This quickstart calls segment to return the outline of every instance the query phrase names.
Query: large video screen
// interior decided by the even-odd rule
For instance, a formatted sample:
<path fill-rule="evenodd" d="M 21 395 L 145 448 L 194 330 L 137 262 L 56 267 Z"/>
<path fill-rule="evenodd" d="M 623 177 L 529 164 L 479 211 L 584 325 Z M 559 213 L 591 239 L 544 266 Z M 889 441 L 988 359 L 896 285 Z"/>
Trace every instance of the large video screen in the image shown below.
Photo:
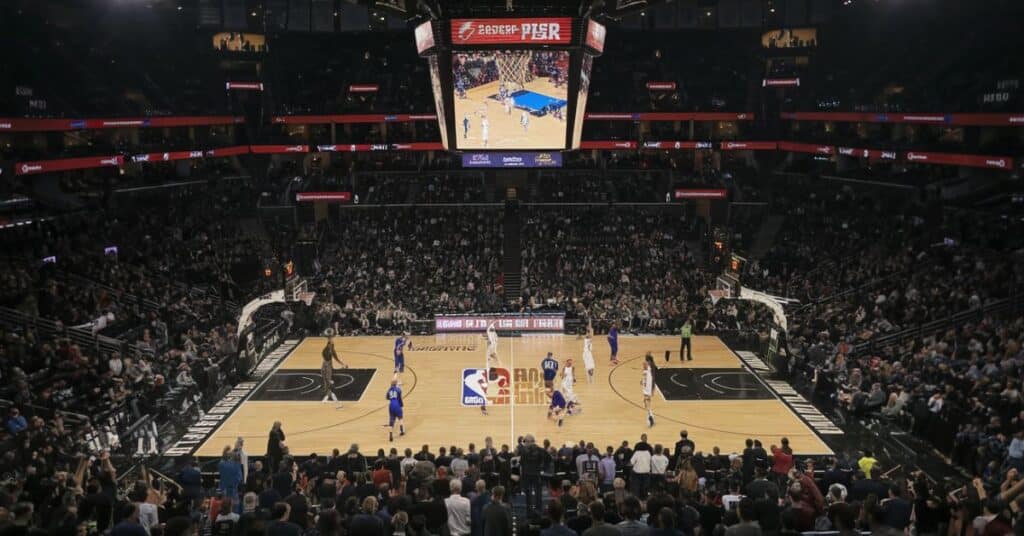
<path fill-rule="evenodd" d="M 460 150 L 503 149 L 525 150 L 532 149 L 560 150 L 565 147 L 567 124 L 569 52 L 565 51 L 525 50 L 504 51 L 492 50 L 453 52 L 452 70 L 454 95 L 454 119 L 456 123 L 455 148 Z"/>

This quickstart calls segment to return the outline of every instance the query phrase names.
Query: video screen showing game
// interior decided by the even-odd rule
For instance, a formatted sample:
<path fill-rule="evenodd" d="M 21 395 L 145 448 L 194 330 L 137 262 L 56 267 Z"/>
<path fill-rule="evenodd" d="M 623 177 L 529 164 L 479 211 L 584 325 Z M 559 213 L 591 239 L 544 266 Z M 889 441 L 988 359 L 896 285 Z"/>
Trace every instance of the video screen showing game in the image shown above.
<path fill-rule="evenodd" d="M 567 113 L 569 53 L 565 51 L 517 50 L 513 51 L 471 51 L 454 53 L 453 58 L 454 116 L 456 124 L 456 149 L 549 149 L 564 149 L 567 129 L 566 120 Z"/>

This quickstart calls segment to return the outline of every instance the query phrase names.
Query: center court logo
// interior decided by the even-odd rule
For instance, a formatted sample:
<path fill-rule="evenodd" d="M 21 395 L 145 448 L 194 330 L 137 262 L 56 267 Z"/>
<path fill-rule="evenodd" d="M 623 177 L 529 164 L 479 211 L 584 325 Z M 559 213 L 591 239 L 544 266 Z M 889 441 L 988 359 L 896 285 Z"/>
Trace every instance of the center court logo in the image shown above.
<path fill-rule="evenodd" d="M 512 403 L 514 396 L 515 405 L 547 405 L 549 400 L 541 371 L 537 368 L 517 368 L 511 372 L 505 368 L 496 368 L 497 379 L 488 381 L 486 369 L 463 369 L 462 376 L 462 386 L 461 405 L 466 406 L 481 406 L 486 395 L 488 405 L 508 405 Z M 487 385 L 486 393 L 483 385 Z"/>
<path fill-rule="evenodd" d="M 510 372 L 504 368 L 495 369 L 497 378 L 493 380 L 488 379 L 486 369 L 463 369 L 462 376 L 462 391 L 461 402 L 463 406 L 483 406 L 486 397 L 486 405 L 508 405 L 511 401 L 511 391 Z"/>

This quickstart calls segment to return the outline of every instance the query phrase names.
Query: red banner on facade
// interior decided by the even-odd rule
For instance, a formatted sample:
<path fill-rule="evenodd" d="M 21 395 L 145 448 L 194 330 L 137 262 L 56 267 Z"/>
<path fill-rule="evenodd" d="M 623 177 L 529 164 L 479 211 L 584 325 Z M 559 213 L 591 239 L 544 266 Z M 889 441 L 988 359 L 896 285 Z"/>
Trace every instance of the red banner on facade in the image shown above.
<path fill-rule="evenodd" d="M 675 82 L 659 82 L 651 81 L 646 83 L 646 89 L 653 91 L 672 91 L 676 90 L 677 86 Z"/>
<path fill-rule="evenodd" d="M 567 44 L 571 43 L 572 19 L 568 17 L 555 17 L 553 18 L 495 18 L 473 19 L 452 19 L 451 24 L 451 41 L 454 46 L 473 45 L 517 44 Z"/>
<path fill-rule="evenodd" d="M 351 192 L 301 192 L 296 195 L 296 201 L 316 201 L 339 202 L 349 202 L 352 198 Z"/>
<path fill-rule="evenodd" d="M 118 128 L 182 127 L 187 126 L 198 126 L 236 124 L 244 123 L 244 117 L 228 116 L 170 116 L 168 117 L 138 118 L 121 118 L 51 119 L 7 118 L 0 118 L 0 132 L 27 132 L 60 131 Z"/>
<path fill-rule="evenodd" d="M 952 114 L 934 113 L 901 113 L 897 114 L 865 112 L 784 112 L 779 115 L 783 119 L 802 121 L 866 122 L 871 123 L 901 123 L 943 125 L 974 126 L 1024 126 L 1024 114 L 980 113 L 956 113 Z"/>
<path fill-rule="evenodd" d="M 328 124 L 333 123 L 342 124 L 396 122 L 427 121 L 437 120 L 437 114 L 335 114 L 333 115 L 308 115 L 286 116 L 276 116 L 272 118 L 272 122 L 278 124 Z"/>
<path fill-rule="evenodd" d="M 921 152 L 913 151 L 906 153 L 905 157 L 908 162 L 943 165 L 951 165 L 1009 170 L 1013 167 L 1014 161 L 1012 157 L 945 153 Z"/>
<path fill-rule="evenodd" d="M 233 90 L 256 91 L 263 91 L 264 87 L 263 83 L 259 82 L 226 82 L 225 85 L 226 90 Z"/>
<path fill-rule="evenodd" d="M 691 120 L 700 121 L 750 121 L 754 119 L 754 114 L 745 112 L 736 113 L 732 112 L 653 112 L 619 113 L 589 112 L 585 114 L 585 120 L 610 120 L 615 121 L 619 120 L 640 121 L 687 121 Z"/>
<path fill-rule="evenodd" d="M 674 192 L 675 199 L 725 199 L 727 196 L 727 191 L 724 189 L 700 189 L 678 188 Z"/>
<path fill-rule="evenodd" d="M 777 143 L 773 141 L 724 141 L 720 143 L 720 150 L 777 150 L 778 148 Z"/>
<path fill-rule="evenodd" d="M 411 143 L 377 144 L 345 144 L 319 145 L 315 148 L 320 152 L 366 152 L 389 151 L 420 151 L 443 150 L 443 145 L 439 142 L 415 142 Z"/>
<path fill-rule="evenodd" d="M 637 141 L 610 141 L 581 141 L 580 145 L 580 149 L 592 149 L 615 150 L 629 150 L 637 148 Z"/>
<path fill-rule="evenodd" d="M 778 150 L 782 151 L 804 153 L 809 153 L 825 155 L 831 155 L 835 154 L 835 148 L 832 146 L 784 141 L 777 142 Z"/>
<path fill-rule="evenodd" d="M 205 150 L 205 156 L 210 157 L 224 157 L 251 153 L 249 146 L 231 146 L 233 147 L 228 147 Z"/>
<path fill-rule="evenodd" d="M 763 87 L 800 87 L 800 78 L 778 78 L 776 79 L 763 79 L 762 84 Z"/>
<path fill-rule="evenodd" d="M 379 91 L 379 84 L 351 84 L 349 87 L 349 91 L 352 93 L 375 93 Z"/>
<path fill-rule="evenodd" d="M 702 141 L 648 141 L 643 143 L 643 149 L 650 149 L 712 149 L 712 142 Z"/>
<path fill-rule="evenodd" d="M 309 145 L 251 145 L 249 147 L 252 154 L 271 154 L 294 153 L 305 153 L 309 152 Z"/>
<path fill-rule="evenodd" d="M 166 162 L 181 160 L 204 158 L 204 151 L 198 150 L 196 151 L 181 151 L 157 153 L 147 153 L 135 155 L 131 157 L 132 162 L 139 163 Z"/>
<path fill-rule="evenodd" d="M 82 169 L 102 167 L 120 167 L 123 163 L 123 157 L 119 155 L 114 155 L 110 156 L 85 157 L 16 163 L 15 175 L 28 175 Z"/>
<path fill-rule="evenodd" d="M 872 149 L 867 149 L 844 147 L 838 147 L 836 152 L 840 155 L 849 156 L 859 158 L 867 158 L 873 160 L 877 160 L 881 159 L 888 160 L 895 160 L 897 157 L 897 151 L 887 151 Z"/>

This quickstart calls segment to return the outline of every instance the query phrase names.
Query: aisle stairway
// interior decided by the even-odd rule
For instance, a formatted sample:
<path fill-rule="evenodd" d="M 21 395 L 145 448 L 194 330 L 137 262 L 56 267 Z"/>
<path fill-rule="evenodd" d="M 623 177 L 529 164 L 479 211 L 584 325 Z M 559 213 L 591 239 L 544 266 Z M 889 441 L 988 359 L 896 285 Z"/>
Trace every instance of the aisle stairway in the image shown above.
<path fill-rule="evenodd" d="M 522 286 L 521 276 L 522 266 L 520 217 L 518 196 L 516 188 L 508 188 L 506 192 L 504 220 L 504 235 L 503 246 L 504 260 L 503 267 L 505 298 L 507 302 L 514 302 L 520 298 Z"/>

